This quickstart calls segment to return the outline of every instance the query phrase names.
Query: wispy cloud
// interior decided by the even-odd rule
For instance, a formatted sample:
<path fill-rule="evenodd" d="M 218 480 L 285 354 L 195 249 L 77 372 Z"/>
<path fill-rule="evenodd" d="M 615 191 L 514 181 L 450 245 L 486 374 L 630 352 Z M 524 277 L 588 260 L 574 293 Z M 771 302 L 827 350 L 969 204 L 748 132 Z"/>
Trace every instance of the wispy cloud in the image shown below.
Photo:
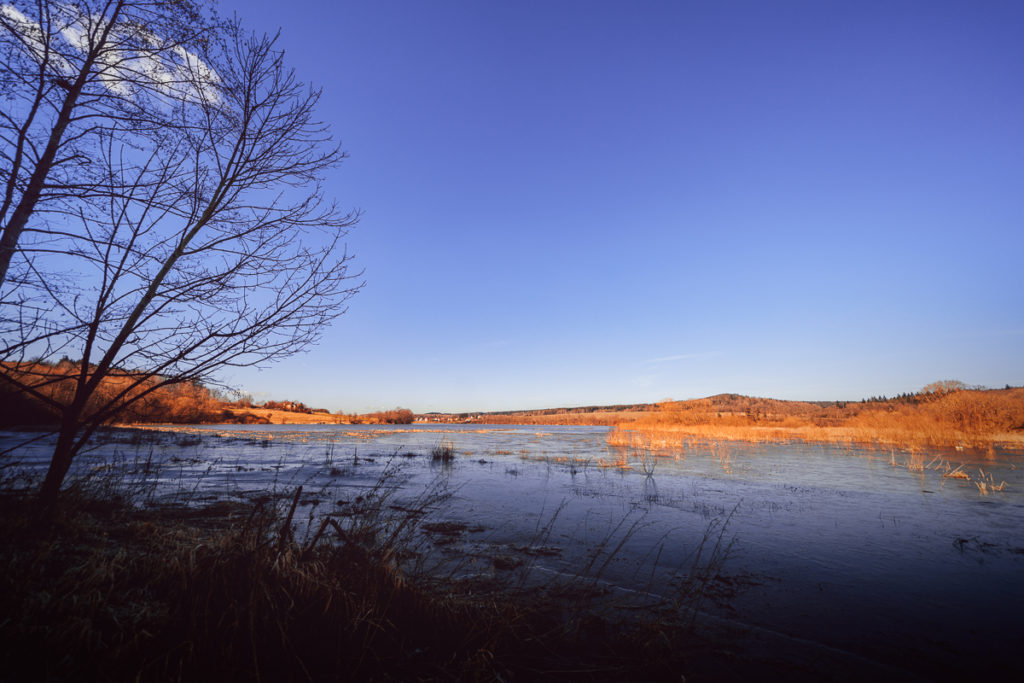
<path fill-rule="evenodd" d="M 94 67 L 99 80 L 112 92 L 122 97 L 132 98 L 140 86 L 160 96 L 180 101 L 217 103 L 221 100 L 215 86 L 221 81 L 218 74 L 197 56 L 180 45 L 161 40 L 158 36 L 140 27 L 126 28 L 127 24 L 111 33 L 110 42 L 97 58 Z M 76 75 L 76 68 L 56 48 L 56 35 L 47 35 L 40 24 L 8 3 L 0 4 L 0 25 L 16 34 L 22 46 L 36 61 L 60 75 L 71 77 Z M 84 56 L 93 48 L 90 38 L 103 32 L 90 30 L 93 25 L 103 25 L 105 18 L 101 15 L 89 16 L 72 4 L 58 4 L 55 15 L 60 18 L 57 32 L 71 48 Z"/>

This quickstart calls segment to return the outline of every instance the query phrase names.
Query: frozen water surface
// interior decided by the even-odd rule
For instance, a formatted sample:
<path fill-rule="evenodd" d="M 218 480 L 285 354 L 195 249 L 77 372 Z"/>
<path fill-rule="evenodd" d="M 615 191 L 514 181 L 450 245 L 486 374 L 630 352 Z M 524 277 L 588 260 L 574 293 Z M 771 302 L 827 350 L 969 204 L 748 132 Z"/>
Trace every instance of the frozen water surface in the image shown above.
<path fill-rule="evenodd" d="M 455 574 L 502 577 L 503 568 L 528 562 L 537 575 L 587 575 L 609 590 L 670 596 L 696 560 L 706 566 L 712 550 L 729 548 L 727 559 L 706 587 L 709 598 L 701 603 L 702 618 L 743 625 L 759 637 L 849 653 L 875 661 L 915 663 L 928 658 L 932 672 L 948 664 L 964 670 L 966 661 L 999 663 L 993 670 L 1017 673 L 1022 665 L 1012 656 L 1024 643 L 1019 613 L 1024 603 L 1024 470 L 1020 453 L 904 452 L 811 444 L 711 444 L 642 456 L 606 445 L 604 427 L 558 426 L 169 426 L 160 431 L 115 431 L 75 463 L 79 473 L 125 458 L 160 464 L 157 497 L 250 498 L 262 492 L 304 486 L 304 502 L 342 511 L 383 478 L 394 507 L 421 503 L 424 490 L 443 488 L 450 497 L 430 509 L 429 522 L 448 534 L 434 539 Z M 44 467 L 52 441 L 45 438 L 5 455 L 29 467 Z M 454 442 L 455 460 L 449 467 L 431 461 L 430 451 L 445 438 Z M 32 435 L 0 432 L 0 450 Z"/>

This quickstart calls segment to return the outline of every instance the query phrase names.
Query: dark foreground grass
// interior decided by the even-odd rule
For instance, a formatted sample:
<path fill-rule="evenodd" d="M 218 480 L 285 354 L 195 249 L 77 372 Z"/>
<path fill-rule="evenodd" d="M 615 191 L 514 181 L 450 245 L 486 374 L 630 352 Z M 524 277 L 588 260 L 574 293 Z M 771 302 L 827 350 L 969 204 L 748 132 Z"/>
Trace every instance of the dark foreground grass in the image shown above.
<path fill-rule="evenodd" d="M 397 681 L 680 680 L 682 674 L 714 668 L 715 655 L 679 623 L 653 612 L 626 618 L 595 609 L 582 613 L 541 593 L 474 592 L 470 587 L 409 580 L 396 570 L 391 557 L 353 539 L 324 533 L 315 545 L 280 537 L 288 507 L 219 504 L 204 509 L 172 507 L 139 510 L 108 496 L 102 499 L 71 492 L 51 523 L 41 526 L 33 501 L 20 493 L 0 493 L 0 681 L 61 680 L 161 681 L 232 680 L 294 681 L 369 680 Z"/>

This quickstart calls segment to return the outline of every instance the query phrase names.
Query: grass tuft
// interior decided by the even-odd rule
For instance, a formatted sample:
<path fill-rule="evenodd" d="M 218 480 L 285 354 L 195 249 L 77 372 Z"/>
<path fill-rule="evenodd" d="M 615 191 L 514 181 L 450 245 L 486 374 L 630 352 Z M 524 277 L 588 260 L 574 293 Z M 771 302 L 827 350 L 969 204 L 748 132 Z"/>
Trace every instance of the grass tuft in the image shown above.
<path fill-rule="evenodd" d="M 433 461 L 438 462 L 451 463 L 454 459 L 454 444 L 450 439 L 444 438 L 440 442 L 431 449 L 431 456 Z"/>

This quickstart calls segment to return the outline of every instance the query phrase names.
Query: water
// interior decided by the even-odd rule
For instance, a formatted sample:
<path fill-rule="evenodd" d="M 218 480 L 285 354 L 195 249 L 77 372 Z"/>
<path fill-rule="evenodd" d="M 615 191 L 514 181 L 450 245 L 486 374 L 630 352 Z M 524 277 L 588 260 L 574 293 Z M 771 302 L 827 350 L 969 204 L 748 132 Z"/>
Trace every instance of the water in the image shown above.
<path fill-rule="evenodd" d="M 571 577 L 586 573 L 599 585 L 624 594 L 670 596 L 694 585 L 679 583 L 696 566 L 716 571 L 703 575 L 708 596 L 699 606 L 704 623 L 739 627 L 754 647 L 861 658 L 932 676 L 953 670 L 1004 672 L 1021 668 L 1008 656 L 1024 645 L 1018 612 L 1024 601 L 1024 469 L 1020 453 L 905 453 L 809 444 L 726 444 L 682 448 L 642 459 L 605 444 L 606 428 L 573 426 L 247 426 L 178 427 L 148 433 L 122 432 L 77 460 L 78 473 L 101 466 L 114 455 L 162 463 L 156 497 L 247 499 L 270 488 L 282 490 L 301 484 L 316 495 L 303 501 L 343 510 L 384 478 L 395 508 L 422 503 L 422 491 L 443 489 L 450 496 L 430 509 L 430 523 L 447 522 L 449 533 L 433 535 L 441 563 L 456 576 L 485 575 L 502 581 L 508 567 L 531 566 L 534 576 Z M 46 463 L 48 441 L 43 440 L 7 455 L 30 467 Z M 448 467 L 432 462 L 430 452 L 444 437 L 454 442 L 457 459 Z M 0 451 L 28 435 L 0 432 Z M 730 551 L 720 569 L 711 550 Z M 959 469 L 968 479 L 944 476 Z"/>

